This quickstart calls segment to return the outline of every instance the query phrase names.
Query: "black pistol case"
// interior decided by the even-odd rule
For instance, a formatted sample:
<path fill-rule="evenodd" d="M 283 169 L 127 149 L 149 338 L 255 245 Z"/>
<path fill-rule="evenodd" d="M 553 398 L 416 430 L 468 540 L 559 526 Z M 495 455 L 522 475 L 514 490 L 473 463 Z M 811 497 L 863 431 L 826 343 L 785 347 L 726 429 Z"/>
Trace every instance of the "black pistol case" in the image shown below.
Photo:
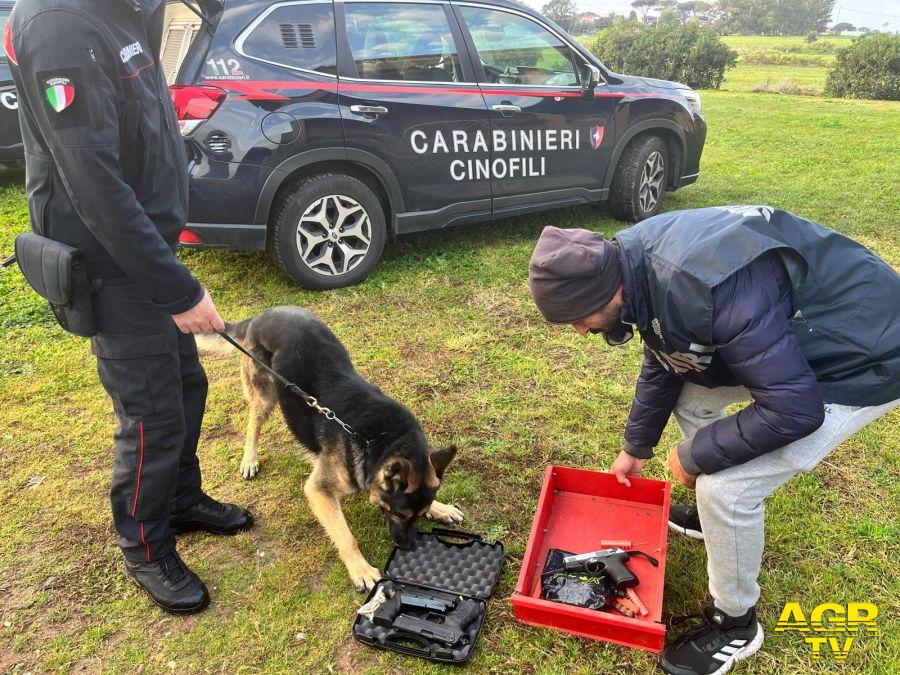
<path fill-rule="evenodd" d="M 463 664 L 470 656 L 487 614 L 487 600 L 493 593 L 498 582 L 504 557 L 503 545 L 499 542 L 485 543 L 479 535 L 461 531 L 436 528 L 429 532 L 419 532 L 408 549 L 393 548 L 385 568 L 385 576 L 371 591 L 365 602 L 373 597 L 384 582 L 390 580 L 402 590 L 407 587 L 411 592 L 432 594 L 445 599 L 472 598 L 482 606 L 481 615 L 466 629 L 467 643 L 449 647 L 406 632 L 380 626 L 357 614 L 353 626 L 353 636 L 360 642 L 378 648 L 449 664 Z M 415 615 L 415 609 L 403 612 Z"/>

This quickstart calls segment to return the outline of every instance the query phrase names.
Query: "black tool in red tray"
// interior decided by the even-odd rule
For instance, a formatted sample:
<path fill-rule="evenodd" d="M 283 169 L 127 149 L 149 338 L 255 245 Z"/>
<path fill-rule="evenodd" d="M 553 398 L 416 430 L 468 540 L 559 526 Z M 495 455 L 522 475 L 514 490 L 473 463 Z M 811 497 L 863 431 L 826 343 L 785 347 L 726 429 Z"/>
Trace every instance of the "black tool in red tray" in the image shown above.
<path fill-rule="evenodd" d="M 385 577 L 373 588 L 354 623 L 353 634 L 356 639 L 371 646 L 445 663 L 459 664 L 465 662 L 471 654 L 487 613 L 487 601 L 496 587 L 503 561 L 504 551 L 502 542 L 486 543 L 478 535 L 467 532 L 437 528 L 429 532 L 419 532 L 408 549 L 393 549 L 385 569 Z"/>

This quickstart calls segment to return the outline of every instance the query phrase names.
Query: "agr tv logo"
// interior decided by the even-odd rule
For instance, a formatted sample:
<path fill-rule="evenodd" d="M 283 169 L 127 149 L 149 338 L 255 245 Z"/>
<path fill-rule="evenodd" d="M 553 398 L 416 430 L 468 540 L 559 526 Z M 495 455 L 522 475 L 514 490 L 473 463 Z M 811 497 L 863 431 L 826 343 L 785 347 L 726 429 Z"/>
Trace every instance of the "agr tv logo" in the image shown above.
<path fill-rule="evenodd" d="M 871 634 L 877 631 L 876 622 L 878 607 L 871 603 L 849 603 L 845 606 L 835 603 L 823 603 L 814 608 L 807 619 L 799 603 L 791 602 L 785 604 L 774 632 L 781 632 L 816 633 L 803 638 L 810 645 L 812 658 L 818 659 L 825 649 L 831 651 L 837 661 L 842 661 L 846 659 L 855 640 L 861 630 Z M 846 635 L 852 632 L 856 635 Z"/>

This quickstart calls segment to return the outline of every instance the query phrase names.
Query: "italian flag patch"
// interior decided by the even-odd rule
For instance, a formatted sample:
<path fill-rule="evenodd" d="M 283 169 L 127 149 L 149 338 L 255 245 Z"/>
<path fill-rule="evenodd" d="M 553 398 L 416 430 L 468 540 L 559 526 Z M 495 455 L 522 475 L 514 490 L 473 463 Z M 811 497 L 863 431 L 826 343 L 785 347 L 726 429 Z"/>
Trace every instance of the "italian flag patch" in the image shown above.
<path fill-rule="evenodd" d="M 51 107 L 58 113 L 62 111 L 72 104 L 74 99 L 75 91 L 70 79 L 65 77 L 48 78 L 45 82 L 45 95 Z"/>

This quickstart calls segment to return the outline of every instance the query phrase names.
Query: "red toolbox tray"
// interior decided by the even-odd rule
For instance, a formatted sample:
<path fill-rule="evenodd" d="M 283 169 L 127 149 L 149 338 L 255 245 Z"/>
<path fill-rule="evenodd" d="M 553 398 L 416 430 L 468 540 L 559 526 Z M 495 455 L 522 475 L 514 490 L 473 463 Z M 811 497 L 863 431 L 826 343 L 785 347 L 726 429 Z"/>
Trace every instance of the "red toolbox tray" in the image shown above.
<path fill-rule="evenodd" d="M 661 621 L 667 545 L 667 527 L 671 487 L 668 482 L 631 477 L 631 488 L 619 484 L 613 474 L 548 465 L 518 580 L 511 600 L 516 618 L 521 622 L 658 653 L 663 649 L 666 629 Z M 627 540 L 632 542 L 631 550 L 643 551 L 660 560 L 657 568 L 640 555 L 633 558 L 627 564 L 641 581 L 635 590 L 649 611 L 647 617 L 629 618 L 614 611 L 597 611 L 542 599 L 540 579 L 549 548 L 556 548 L 581 553 L 602 549 L 601 540 Z"/>

